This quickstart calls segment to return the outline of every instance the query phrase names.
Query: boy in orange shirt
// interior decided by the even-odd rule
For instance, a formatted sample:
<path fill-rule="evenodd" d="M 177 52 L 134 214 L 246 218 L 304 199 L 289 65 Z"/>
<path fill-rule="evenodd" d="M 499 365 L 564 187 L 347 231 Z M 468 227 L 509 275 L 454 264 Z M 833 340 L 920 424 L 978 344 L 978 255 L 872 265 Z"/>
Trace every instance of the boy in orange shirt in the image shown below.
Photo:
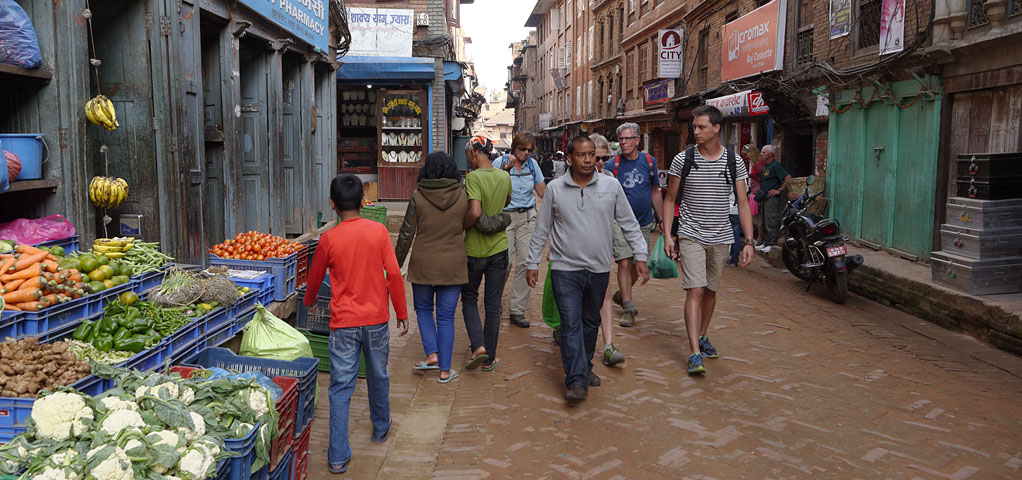
<path fill-rule="evenodd" d="M 389 323 L 388 293 L 393 304 L 401 337 L 408 332 L 407 314 L 404 283 L 386 227 L 379 223 L 361 218 L 359 212 L 364 196 L 362 181 L 354 175 L 342 174 L 332 180 L 330 203 L 341 219 L 337 226 L 322 234 L 310 268 L 307 285 L 319 286 L 329 269 L 331 290 L 330 351 L 330 421 L 328 459 L 330 473 L 345 473 L 352 454 L 348 434 L 348 421 L 350 401 L 354 390 L 361 352 L 365 357 L 370 415 L 373 426 L 372 442 L 385 442 L 392 424 L 389 408 L 389 377 L 387 373 L 389 350 Z M 304 301 L 306 306 L 313 306 L 319 288 L 308 288 Z"/>

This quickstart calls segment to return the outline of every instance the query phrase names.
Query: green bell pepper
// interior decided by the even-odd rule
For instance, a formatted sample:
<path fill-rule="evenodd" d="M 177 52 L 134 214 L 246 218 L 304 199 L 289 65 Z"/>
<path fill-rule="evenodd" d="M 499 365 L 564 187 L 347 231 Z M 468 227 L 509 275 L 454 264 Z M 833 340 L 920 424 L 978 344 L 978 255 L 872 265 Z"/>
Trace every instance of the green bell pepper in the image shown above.
<path fill-rule="evenodd" d="M 103 334 L 98 336 L 93 343 L 93 346 L 98 350 L 102 352 L 110 352 L 113 348 L 113 338 L 108 334 Z"/>
<path fill-rule="evenodd" d="M 84 320 L 74 331 L 72 337 L 73 339 L 81 341 L 85 341 L 89 337 L 93 330 L 95 322 L 90 320 Z"/>
<path fill-rule="evenodd" d="M 148 319 L 140 317 L 137 317 L 132 320 L 126 325 L 123 327 L 130 330 L 134 333 L 144 333 L 152 328 L 152 322 Z"/>
<path fill-rule="evenodd" d="M 98 323 L 97 329 L 100 334 L 112 334 L 116 331 L 118 326 L 113 317 L 114 316 L 104 315 Z"/>
<path fill-rule="evenodd" d="M 123 327 L 121 327 L 112 335 L 115 345 L 120 341 L 124 340 L 131 337 L 132 333 L 130 329 Z"/>
<path fill-rule="evenodd" d="M 147 346 L 151 346 L 156 344 L 162 340 L 163 336 L 153 329 L 149 329 L 145 334 L 147 338 L 146 343 Z"/>
<path fill-rule="evenodd" d="M 133 321 L 141 316 L 141 312 L 138 308 L 131 306 L 133 307 L 128 307 L 125 314 L 127 318 L 127 321 Z"/>
<path fill-rule="evenodd" d="M 129 351 L 134 353 L 138 353 L 145 349 L 147 337 L 143 334 L 136 334 L 120 339 L 114 339 L 113 349 L 120 351 Z"/>

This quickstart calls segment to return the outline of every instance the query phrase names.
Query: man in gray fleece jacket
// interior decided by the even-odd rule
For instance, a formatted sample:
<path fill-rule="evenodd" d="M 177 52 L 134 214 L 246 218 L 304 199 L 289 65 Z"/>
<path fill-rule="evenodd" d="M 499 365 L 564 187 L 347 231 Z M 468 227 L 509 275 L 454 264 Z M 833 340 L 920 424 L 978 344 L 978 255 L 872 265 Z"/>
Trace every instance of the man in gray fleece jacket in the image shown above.
<path fill-rule="evenodd" d="M 612 228 L 615 220 L 619 223 L 627 241 L 635 254 L 634 258 L 643 284 L 649 280 L 647 245 L 620 183 L 613 177 L 596 174 L 595 144 L 587 137 L 578 135 L 569 142 L 567 149 L 570 166 L 569 174 L 557 178 L 548 185 L 532 238 L 527 263 L 527 280 L 530 287 L 535 287 L 539 277 L 538 268 L 546 242 L 550 236 L 551 280 L 555 299 L 561 320 L 560 341 L 562 360 L 566 374 L 566 400 L 573 404 L 586 398 L 589 385 L 598 386 L 601 380 L 591 371 L 601 317 L 600 312 L 608 284 L 610 267 L 612 263 Z"/>

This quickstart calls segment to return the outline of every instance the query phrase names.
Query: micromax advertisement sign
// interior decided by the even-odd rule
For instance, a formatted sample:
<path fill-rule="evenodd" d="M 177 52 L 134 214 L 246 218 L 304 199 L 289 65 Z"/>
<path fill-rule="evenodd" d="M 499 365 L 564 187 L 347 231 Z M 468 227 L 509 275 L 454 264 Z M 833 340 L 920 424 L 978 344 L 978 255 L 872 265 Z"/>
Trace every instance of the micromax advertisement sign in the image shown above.
<path fill-rule="evenodd" d="M 722 58 L 722 81 L 729 81 L 783 68 L 785 18 L 786 0 L 775 0 L 725 25 L 723 35 L 725 42 Z"/>

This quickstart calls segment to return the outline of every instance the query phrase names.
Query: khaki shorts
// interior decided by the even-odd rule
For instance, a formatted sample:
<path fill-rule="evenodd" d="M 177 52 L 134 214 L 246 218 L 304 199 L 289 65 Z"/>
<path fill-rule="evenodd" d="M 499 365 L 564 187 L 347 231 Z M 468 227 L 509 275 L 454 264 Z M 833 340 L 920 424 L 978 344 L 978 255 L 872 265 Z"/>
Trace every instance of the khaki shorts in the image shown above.
<path fill-rule="evenodd" d="M 634 253 L 624 236 L 623 232 L 619 224 L 615 222 L 613 228 L 613 235 L 612 246 L 614 262 L 619 262 L 622 260 L 634 257 Z M 651 251 L 653 244 L 651 241 L 651 233 L 656 223 L 651 221 L 648 225 L 640 227 L 643 237 L 647 243 L 647 254 Z"/>
<path fill-rule="evenodd" d="M 730 244 L 706 245 L 686 236 L 679 236 L 677 240 L 677 247 L 680 259 L 677 263 L 682 272 L 683 282 L 683 289 L 688 289 L 704 287 L 714 292 L 718 291 L 725 263 L 730 254 Z"/>

